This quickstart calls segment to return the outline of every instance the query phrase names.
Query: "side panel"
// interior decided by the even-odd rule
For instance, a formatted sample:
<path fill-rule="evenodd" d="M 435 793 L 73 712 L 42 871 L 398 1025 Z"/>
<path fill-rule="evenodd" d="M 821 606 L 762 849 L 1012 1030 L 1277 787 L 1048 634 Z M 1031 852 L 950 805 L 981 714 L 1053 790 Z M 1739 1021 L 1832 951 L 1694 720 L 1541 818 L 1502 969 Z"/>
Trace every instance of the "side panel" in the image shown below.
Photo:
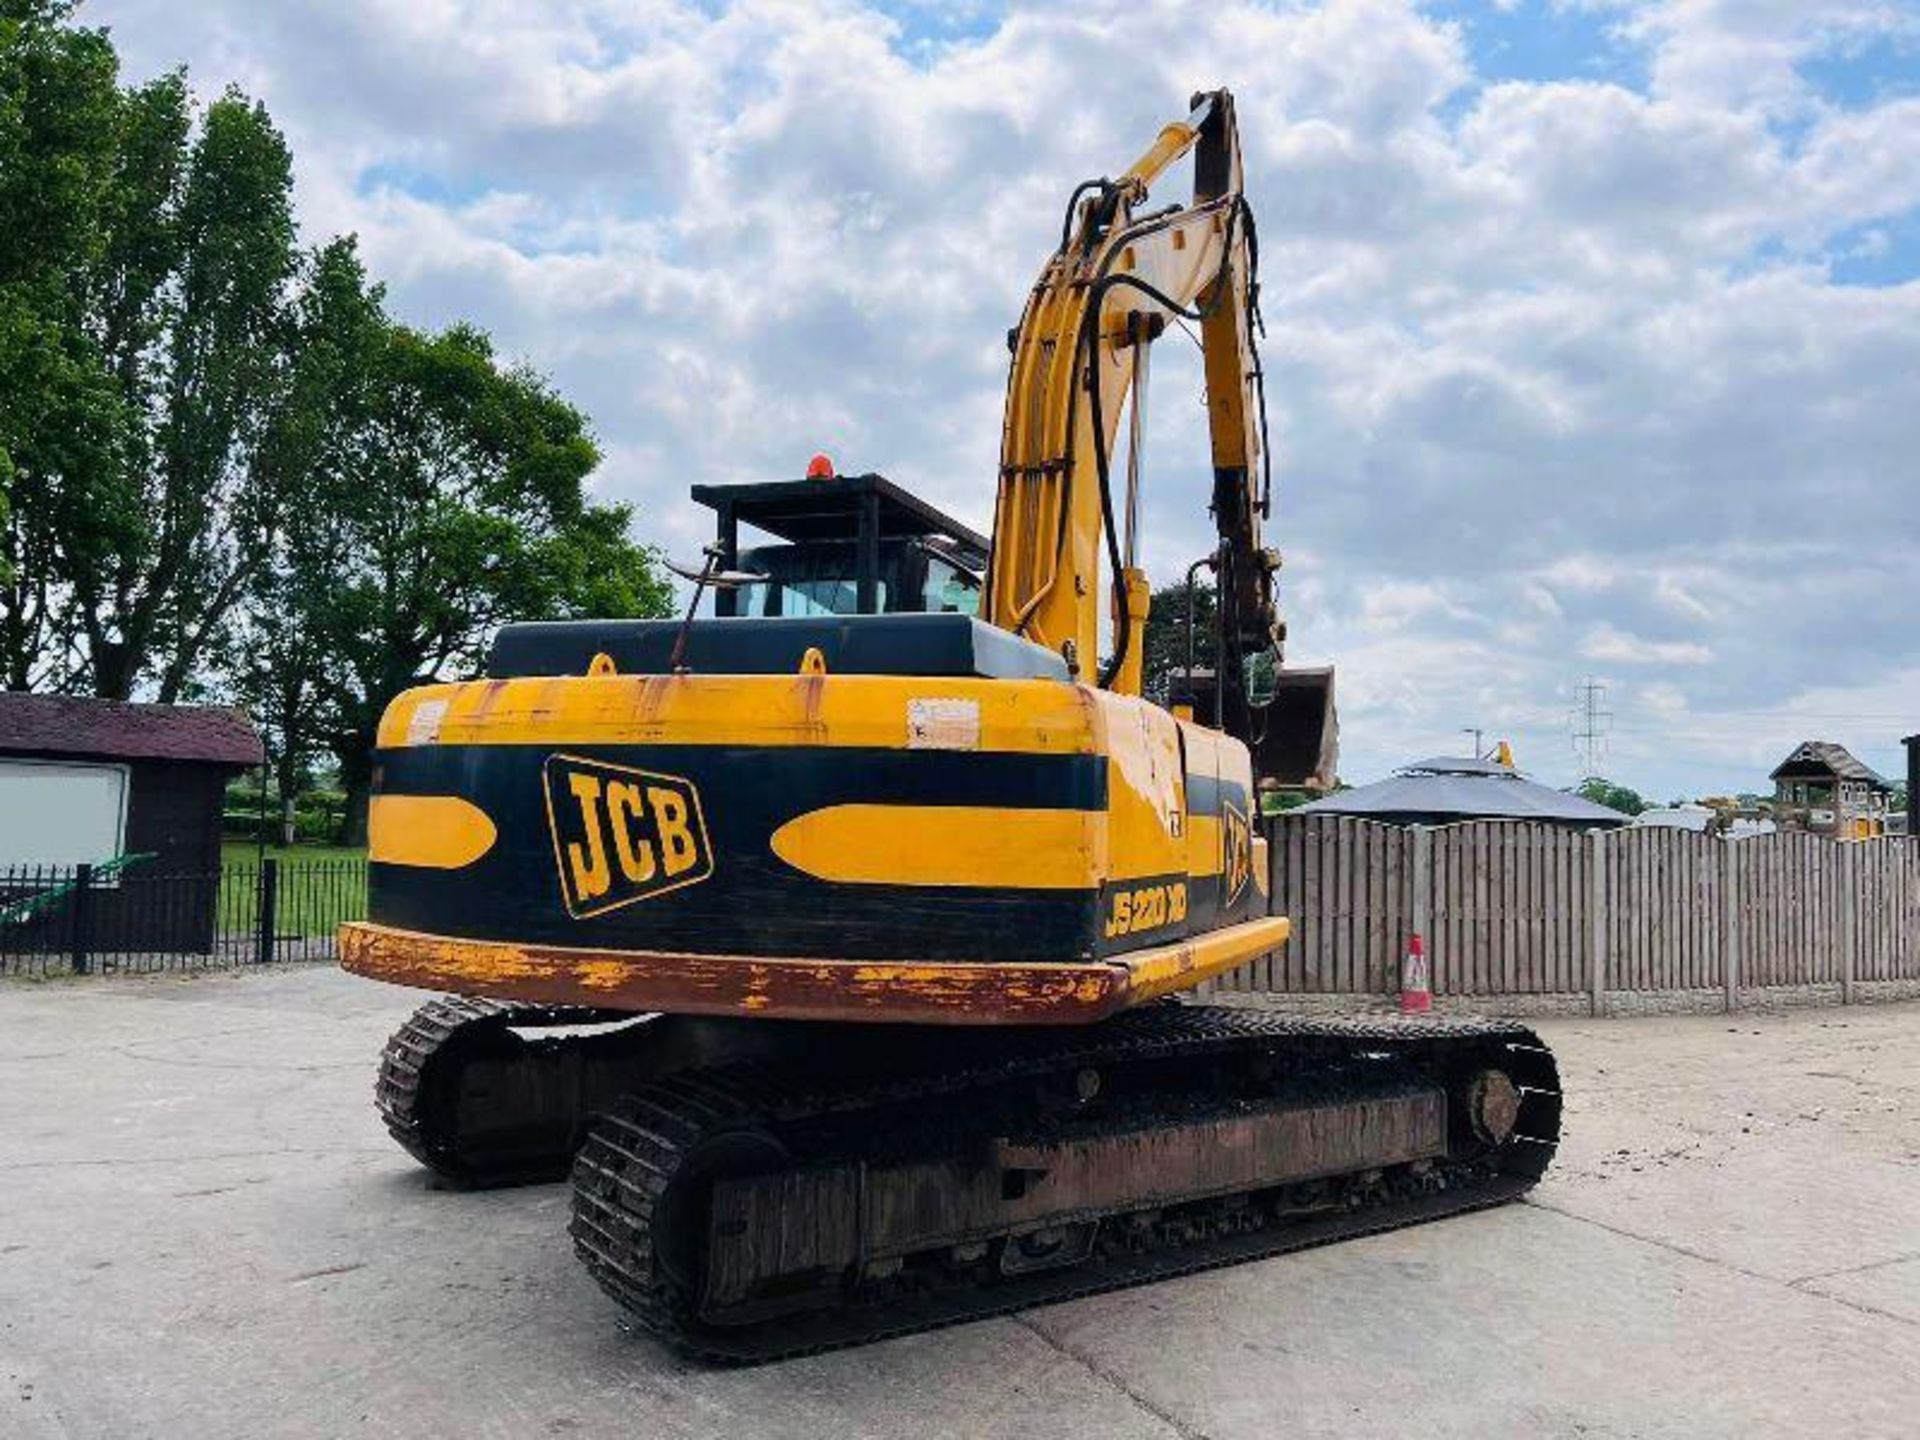
<path fill-rule="evenodd" d="M 956 753 L 865 748 L 599 744 L 555 750 L 533 745 L 426 746 L 382 752 L 380 805 L 407 797 L 456 795 L 487 817 L 497 834 L 484 853 L 455 867 L 394 863 L 373 851 L 370 919 L 399 928 L 451 936 L 601 948 L 845 958 L 991 960 L 1014 952 L 1035 960 L 1084 958 L 1091 950 L 1095 894 L 1091 849 L 1100 827 L 1105 762 L 1100 756 Z M 992 810 L 1002 863 L 978 850 L 983 810 Z"/>
<path fill-rule="evenodd" d="M 1194 933 L 1241 921 L 1264 910 L 1253 877 L 1253 836 L 1251 826 L 1252 773 L 1248 751 L 1240 743 L 1202 726 L 1180 723 L 1187 766 L 1188 825 L 1187 865 L 1192 895 L 1191 924 Z"/>
<path fill-rule="evenodd" d="M 1108 862 L 1100 902 L 1099 954 L 1116 955 L 1189 935 L 1190 883 L 1187 867 L 1187 786 L 1177 722 L 1162 708 L 1138 698 L 1095 691 L 1101 748 L 1107 753 Z"/>

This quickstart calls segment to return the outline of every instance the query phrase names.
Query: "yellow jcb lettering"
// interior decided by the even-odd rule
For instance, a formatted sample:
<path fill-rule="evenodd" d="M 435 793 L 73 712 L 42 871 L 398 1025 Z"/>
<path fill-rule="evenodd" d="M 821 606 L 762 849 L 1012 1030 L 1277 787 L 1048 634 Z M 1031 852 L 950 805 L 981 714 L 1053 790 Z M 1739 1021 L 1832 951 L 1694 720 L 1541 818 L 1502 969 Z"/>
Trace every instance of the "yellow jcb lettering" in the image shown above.
<path fill-rule="evenodd" d="M 653 845 L 642 833 L 636 836 L 635 827 L 643 821 L 641 787 L 624 782 L 615 781 L 608 784 L 606 790 L 607 809 L 612 832 L 616 859 L 626 880 L 635 884 L 644 884 L 654 876 L 657 862 Z"/>
<path fill-rule="evenodd" d="M 578 841 L 568 843 L 567 853 L 578 900 L 590 900 L 606 893 L 610 887 L 611 878 L 601 830 L 599 807 L 601 782 L 593 776 L 576 773 L 569 776 L 570 790 L 580 805 L 585 847 Z"/>
<path fill-rule="evenodd" d="M 674 790 L 649 786 L 647 790 L 647 800 L 653 816 L 666 872 L 669 876 L 676 876 L 693 867 L 699 861 L 699 847 L 690 829 L 688 808 L 684 797 Z"/>

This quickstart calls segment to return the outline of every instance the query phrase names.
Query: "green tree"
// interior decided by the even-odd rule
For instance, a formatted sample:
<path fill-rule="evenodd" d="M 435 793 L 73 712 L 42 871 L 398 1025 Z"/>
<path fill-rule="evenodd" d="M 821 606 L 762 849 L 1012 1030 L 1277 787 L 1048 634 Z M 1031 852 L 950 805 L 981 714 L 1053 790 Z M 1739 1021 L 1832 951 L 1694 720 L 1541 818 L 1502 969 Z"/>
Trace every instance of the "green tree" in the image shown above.
<path fill-rule="evenodd" d="M 628 539 L 629 511 L 589 501 L 585 481 L 599 459 L 582 417 L 533 373 L 499 364 L 485 335 L 467 326 L 425 336 L 391 323 L 349 240 L 297 259 L 287 146 L 263 108 L 232 89 L 198 115 L 182 73 L 123 90 L 107 34 L 73 25 L 69 0 L 0 0 L 0 684 L 182 698 L 214 682 L 248 704 L 270 737 L 283 799 L 294 797 L 321 751 L 338 757 L 355 831 L 362 830 L 374 730 L 383 707 L 406 684 L 474 671 L 493 627 L 522 617 L 664 614 L 671 595 L 649 552 Z"/>
<path fill-rule="evenodd" d="M 1159 587 L 1152 594 L 1144 638 L 1142 692 L 1164 705 L 1182 682 L 1187 665 L 1187 621 L 1189 602 L 1188 588 L 1182 583 Z M 1192 595 L 1193 625 L 1193 666 L 1200 670 L 1212 671 L 1216 649 L 1217 607 L 1212 583 L 1197 579 Z"/>
<path fill-rule="evenodd" d="M 71 5 L 53 0 L 0 0 L 0 269 L 0 687 L 19 689 L 59 681 L 70 666 L 73 616 L 60 576 L 71 529 L 83 535 L 112 528 L 109 507 L 102 504 L 128 418 L 85 326 L 83 277 L 105 253 L 120 102 L 115 54 L 103 32 L 67 26 Z"/>
<path fill-rule="evenodd" d="M 630 541 L 628 507 L 590 502 L 585 481 L 600 459 L 583 416 L 530 371 L 500 365 L 486 336 L 466 325 L 428 336 L 386 320 L 380 289 L 368 282 L 350 241 L 322 250 L 295 317 L 297 354 L 283 403 L 269 424 L 260 464 L 294 498 L 275 519 L 270 582 L 257 589 L 250 632 L 262 638 L 261 681 L 277 682 L 290 734 L 297 711 L 337 758 L 348 799 L 345 843 L 362 843 L 377 724 L 389 701 L 412 684 L 478 672 L 492 631 L 508 621 L 585 615 L 652 616 L 668 614 L 672 596 L 651 552 Z M 314 692 L 310 705 L 290 689 L 294 677 L 306 677 Z"/>
<path fill-rule="evenodd" d="M 1159 588 L 1153 592 L 1145 631 L 1142 682 L 1143 694 L 1160 704 L 1168 704 L 1183 684 L 1188 663 L 1188 591 L 1184 582 Z M 1217 599 L 1212 583 L 1196 579 L 1191 600 L 1194 619 L 1192 664 L 1196 672 L 1212 672 L 1217 648 Z M 1243 657 L 1249 698 L 1257 704 L 1272 698 L 1275 666 L 1271 652 L 1256 652 Z"/>
<path fill-rule="evenodd" d="M 1588 800 L 1631 816 L 1641 814 L 1649 808 L 1648 803 L 1634 790 L 1597 776 L 1585 778 L 1577 788 L 1577 793 Z"/>
<path fill-rule="evenodd" d="M 129 413 L 139 418 L 123 448 L 119 513 L 138 522 L 112 547 L 69 557 L 71 583 L 95 694 L 124 699 L 149 675 L 162 702 L 179 699 L 267 553 L 265 538 L 278 498 L 254 461 L 254 447 L 275 392 L 282 355 L 281 311 L 294 260 L 290 154 L 264 109 L 233 90 L 209 107 L 196 135 L 191 133 L 184 82 L 175 75 L 126 96 L 107 254 L 89 279 L 89 318 Z"/>
<path fill-rule="evenodd" d="M 66 0 L 0 0 L 0 368 L 0 473 L 14 500 L 0 528 L 0 679 L 12 688 L 50 684 L 124 699 L 149 680 L 164 701 L 182 696 L 263 556 L 260 540 L 274 497 L 264 492 L 249 458 L 279 372 L 277 325 L 293 254 L 289 153 L 263 109 L 231 90 L 194 125 L 185 78 L 177 73 L 126 91 L 117 86 L 117 60 L 105 32 L 74 27 Z"/>
<path fill-rule="evenodd" d="M 255 461 L 264 484 L 283 501 L 270 514 L 263 545 L 267 558 L 249 584 L 239 623 L 221 658 L 231 689 L 261 728 L 281 802 L 283 843 L 292 843 L 295 802 L 304 777 L 337 726 L 331 679 L 334 657 L 330 634 L 317 624 L 327 588 L 346 567 L 355 535 L 346 518 L 324 502 L 351 491 L 358 438 L 372 422 L 371 398 L 387 330 L 380 288 L 369 284 L 352 240 L 337 240 L 307 260 L 284 335 L 288 355 L 285 381 L 263 434 Z"/>

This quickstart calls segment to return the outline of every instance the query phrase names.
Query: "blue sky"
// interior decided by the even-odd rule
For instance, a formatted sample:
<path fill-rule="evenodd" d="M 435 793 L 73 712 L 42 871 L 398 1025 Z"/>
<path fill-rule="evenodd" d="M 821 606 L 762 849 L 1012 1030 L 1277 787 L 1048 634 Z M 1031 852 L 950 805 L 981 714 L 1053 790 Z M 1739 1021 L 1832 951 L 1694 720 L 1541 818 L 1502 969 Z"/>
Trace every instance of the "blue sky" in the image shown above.
<path fill-rule="evenodd" d="M 1578 778 L 1567 717 L 1582 678 L 1605 680 L 1616 719 L 1605 768 L 1661 797 L 1753 788 L 1798 739 L 1837 739 L 1886 770 L 1920 720 L 1920 632 L 1906 613 L 1920 484 L 1920 5 L 1913 0 L 1217 0 L 1081 0 L 1071 5 L 639 0 L 331 0 L 85 0 L 81 20 L 112 25 L 133 76 L 186 65 L 202 95 L 234 82 L 265 101 L 294 143 L 304 238 L 354 231 L 399 314 L 423 327 L 477 320 L 589 412 L 608 457 L 594 483 L 637 507 L 640 533 L 685 556 L 708 524 L 686 486 L 796 473 L 815 449 L 891 475 L 983 526 L 989 516 L 1004 376 L 1003 343 L 1076 180 L 1122 168 L 1194 89 L 1230 84 L 1239 99 L 1250 197 L 1261 222 L 1279 544 L 1296 659 L 1340 666 L 1345 773 L 1358 780 L 1457 743 L 1462 725 L 1513 739 L 1522 763 L 1555 784 Z M 1145 535 L 1149 569 L 1169 579 L 1207 544 L 1198 370 L 1176 349 L 1155 366 Z"/>
<path fill-rule="evenodd" d="M 1521 81 L 1604 80 L 1645 89 L 1647 78 L 1646 51 L 1620 32 L 1620 15 L 1609 8 L 1550 4 L 1533 0 L 1505 6 L 1478 0 L 1435 0 L 1423 7 L 1429 15 L 1459 25 L 1475 72 L 1482 82 Z"/>
<path fill-rule="evenodd" d="M 1817 95 L 1836 105 L 1859 108 L 1920 93 L 1920 43 L 1912 37 L 1885 35 L 1851 43 L 1841 43 L 1804 61 L 1799 69 Z"/>

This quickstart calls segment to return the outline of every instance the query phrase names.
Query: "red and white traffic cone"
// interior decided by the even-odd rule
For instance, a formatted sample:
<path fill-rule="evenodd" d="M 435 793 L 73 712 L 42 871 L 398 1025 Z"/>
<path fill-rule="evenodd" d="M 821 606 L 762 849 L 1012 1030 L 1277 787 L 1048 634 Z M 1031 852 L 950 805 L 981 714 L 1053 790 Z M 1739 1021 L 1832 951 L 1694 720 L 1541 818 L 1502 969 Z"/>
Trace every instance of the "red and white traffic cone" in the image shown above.
<path fill-rule="evenodd" d="M 1425 955 L 1422 937 L 1417 932 L 1411 935 L 1403 963 L 1400 1009 L 1403 1014 L 1428 1013 L 1432 1007 L 1429 966 Z"/>

